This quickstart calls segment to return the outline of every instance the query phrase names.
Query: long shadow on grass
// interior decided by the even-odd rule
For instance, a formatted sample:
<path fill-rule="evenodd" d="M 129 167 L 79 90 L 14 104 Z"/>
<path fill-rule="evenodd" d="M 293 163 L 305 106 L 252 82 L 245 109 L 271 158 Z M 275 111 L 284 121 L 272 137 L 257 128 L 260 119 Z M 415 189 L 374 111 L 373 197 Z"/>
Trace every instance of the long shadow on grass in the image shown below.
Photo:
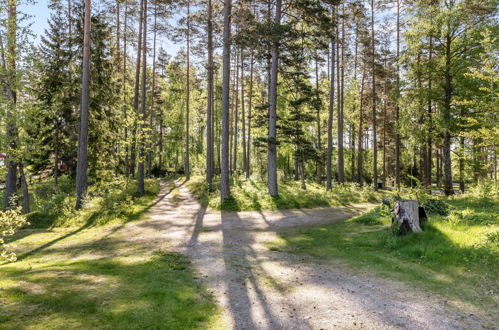
<path fill-rule="evenodd" d="M 81 260 L 64 265 L 64 268 L 42 267 L 28 271 L 21 270 L 14 265 L 2 267 L 2 275 L 11 278 L 13 282 L 22 282 L 22 285 L 4 288 L 1 294 L 5 301 L 15 301 L 15 305 L 0 305 L 0 323 L 7 328 L 29 327 L 37 323 L 39 327 L 68 328 L 157 328 L 175 329 L 180 328 L 199 328 L 213 316 L 214 304 L 204 288 L 194 281 L 194 275 L 189 263 L 183 256 L 175 253 L 160 252 L 144 261 L 131 261 L 127 263 L 106 258 L 94 260 Z"/>
<path fill-rule="evenodd" d="M 104 210 L 106 205 L 102 205 L 98 210 L 94 211 L 85 224 L 79 228 L 68 233 L 51 241 L 44 244 L 32 250 L 25 253 L 16 259 L 20 261 L 50 247 L 57 243 L 83 231 L 94 226 L 96 221 Z M 167 188 L 167 184 L 163 183 L 162 191 L 164 189 L 168 191 L 162 193 L 155 201 L 139 212 L 127 217 L 127 221 L 113 229 L 107 236 L 111 235 L 116 232 L 120 230 L 127 222 L 135 221 L 139 219 L 154 206 L 162 200 L 172 192 L 176 188 L 172 189 Z M 17 234 L 10 242 L 14 242 L 14 241 L 22 238 L 28 236 L 27 234 L 23 236 L 21 231 L 21 233 L 18 237 Z M 175 187 L 177 188 L 183 185 L 185 181 Z"/>

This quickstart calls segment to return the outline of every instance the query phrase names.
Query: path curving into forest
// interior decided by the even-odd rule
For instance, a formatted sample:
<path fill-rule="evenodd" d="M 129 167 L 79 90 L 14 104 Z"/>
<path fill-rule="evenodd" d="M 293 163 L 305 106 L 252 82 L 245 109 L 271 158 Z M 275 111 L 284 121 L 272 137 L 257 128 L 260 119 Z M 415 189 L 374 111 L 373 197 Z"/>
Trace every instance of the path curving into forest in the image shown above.
<path fill-rule="evenodd" d="M 120 230 L 126 231 L 129 240 L 140 241 L 154 248 L 174 249 L 188 256 L 223 311 L 224 322 L 228 328 L 243 329 L 348 329 L 354 328 L 377 329 L 443 329 L 480 328 L 480 318 L 463 311 L 437 295 L 417 290 L 404 283 L 377 278 L 364 272 L 351 269 L 339 261 L 324 263 L 279 251 L 271 251 L 264 245 L 277 239 L 277 232 L 292 227 L 336 222 L 344 220 L 367 209 L 368 205 L 300 210 L 253 212 L 220 212 L 207 209 L 201 206 L 182 183 L 175 182 L 177 189 L 170 191 L 166 183 L 162 183 L 161 194 L 144 221 L 128 224 Z"/>

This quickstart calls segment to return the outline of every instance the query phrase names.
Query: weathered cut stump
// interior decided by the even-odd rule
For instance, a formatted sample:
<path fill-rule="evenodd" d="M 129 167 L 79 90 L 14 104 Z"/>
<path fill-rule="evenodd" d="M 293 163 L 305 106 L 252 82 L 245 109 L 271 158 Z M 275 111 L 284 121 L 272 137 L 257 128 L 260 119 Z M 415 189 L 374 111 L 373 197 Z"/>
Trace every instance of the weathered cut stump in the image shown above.
<path fill-rule="evenodd" d="M 410 200 L 405 201 L 397 201 L 394 208 L 394 216 L 392 220 L 392 227 L 395 232 L 401 235 L 422 231 L 422 223 L 427 221 L 426 214 L 423 208 L 419 207 L 418 201 Z"/>

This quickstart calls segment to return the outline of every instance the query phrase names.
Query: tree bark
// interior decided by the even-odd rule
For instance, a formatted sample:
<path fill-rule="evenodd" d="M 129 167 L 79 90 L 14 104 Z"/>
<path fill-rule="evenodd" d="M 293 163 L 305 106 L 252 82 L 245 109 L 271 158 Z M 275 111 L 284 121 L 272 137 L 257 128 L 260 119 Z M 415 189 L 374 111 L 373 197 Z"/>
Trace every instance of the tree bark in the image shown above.
<path fill-rule="evenodd" d="M 190 145 L 189 133 L 190 129 L 189 126 L 190 94 L 190 0 L 187 0 L 187 44 L 186 55 L 187 59 L 186 68 L 186 106 L 185 137 L 185 146 L 184 167 L 184 171 L 186 180 L 190 180 L 190 161 L 189 163 L 190 153 L 189 149 Z"/>
<path fill-rule="evenodd" d="M 335 91 L 334 86 L 335 58 L 335 37 L 334 28 L 333 26 L 331 36 L 331 63 L 330 61 L 331 69 L 330 79 L 329 98 L 328 125 L 327 150 L 326 178 L 326 188 L 329 192 L 332 188 L 332 166 L 333 134 L 332 129 L 333 125 L 334 105 L 334 93 Z M 335 14 L 335 6 L 332 6 L 332 16 L 334 20 Z"/>
<path fill-rule="evenodd" d="M 396 127 L 395 150 L 396 165 L 395 168 L 395 181 L 397 190 L 400 190 L 400 146 L 401 142 L 400 135 L 400 105 L 399 107 L 400 99 L 400 2 L 403 0 L 397 0 L 396 21 L 397 38 L 396 55 L 396 68 L 397 72 L 396 85 L 397 90 L 396 91 Z"/>
<path fill-rule="evenodd" d="M 221 185 L 220 189 L 222 202 L 230 196 L 229 175 L 229 130 L 230 118 L 229 114 L 230 108 L 229 100 L 230 96 L 230 58 L 231 36 L 231 16 L 232 0 L 224 0 L 224 16 L 223 39 L 223 64 L 222 99 L 222 146 L 221 159 L 222 157 L 221 166 Z"/>
<path fill-rule="evenodd" d="M 451 155 L 451 137 L 449 123 L 451 119 L 451 106 L 453 89 L 451 69 L 451 46 L 452 41 L 451 37 L 448 33 L 445 40 L 445 87 L 444 85 L 445 93 L 443 112 L 443 117 L 445 126 L 442 155 L 444 175 L 444 192 L 446 196 L 454 194 L 452 174 Z"/>
<path fill-rule="evenodd" d="M 276 140 L 277 138 L 276 133 L 277 111 L 277 91 L 278 73 L 279 51 L 279 45 L 277 40 L 275 40 L 271 48 L 271 63 L 270 82 L 269 105 L 269 114 L 268 147 L 268 191 L 271 196 L 278 196 L 277 171 L 277 153 Z M 282 0 L 276 0 L 275 15 L 275 25 L 280 25 L 281 21 Z"/>
<path fill-rule="evenodd" d="M 422 232 L 421 224 L 426 220 L 424 210 L 424 208 L 420 218 L 420 209 L 418 205 L 418 201 L 409 200 L 407 201 L 400 201 L 396 202 L 394 209 L 394 217 L 392 220 L 392 227 L 394 231 L 401 235 L 411 233 Z"/>
<path fill-rule="evenodd" d="M 134 114 L 138 115 L 139 110 L 140 72 L 141 68 L 142 50 L 142 42 L 143 14 L 144 0 L 140 0 L 139 21 L 138 41 L 137 48 L 137 56 L 135 72 L 134 94 L 133 105 Z M 132 132 L 132 137 L 130 154 L 130 173 L 133 179 L 135 176 L 136 152 L 137 132 L 137 122 L 138 121 L 134 120 L 134 126 Z"/>
<path fill-rule="evenodd" d="M 145 145 L 145 140 L 144 127 L 147 119 L 146 108 L 147 91 L 146 84 L 147 72 L 146 74 L 147 62 L 147 11 L 148 9 L 147 0 L 144 0 L 143 11 L 143 20 L 142 53 L 142 70 L 141 93 L 141 123 L 139 126 L 140 135 L 139 140 L 139 160 L 138 164 L 137 185 L 137 190 L 138 194 L 142 194 L 145 192 L 144 177 L 144 167 Z"/>
<path fill-rule="evenodd" d="M 358 142 L 358 163 L 357 167 L 358 175 L 357 180 L 360 186 L 364 185 L 363 184 L 363 128 L 364 130 L 363 123 L 363 101 L 365 81 L 366 68 L 366 64 L 364 61 L 363 65 L 363 69 L 361 83 L 360 101 L 359 110 L 359 119 Z"/>
<path fill-rule="evenodd" d="M 85 0 L 84 34 L 83 57 L 82 88 L 81 110 L 80 119 L 80 130 L 78 143 L 77 164 L 76 187 L 76 208 L 77 210 L 81 208 L 83 204 L 83 199 L 87 190 L 88 142 L 88 130 L 89 108 L 89 85 L 90 63 L 90 55 L 91 41 L 90 37 L 91 23 L 91 0 Z"/>
<path fill-rule="evenodd" d="M 241 137 L 242 141 L 243 161 L 243 170 L 246 174 L 247 167 L 246 136 L 246 119 L 244 93 L 244 51 L 241 47 L 240 61 L 241 61 L 240 65 L 241 75 L 240 79 L 241 93 L 241 111 L 242 135 Z"/>
<path fill-rule="evenodd" d="M 209 189 L 211 190 L 213 173 L 213 149 L 214 143 L 213 139 L 212 124 L 213 96 L 213 70 L 214 72 L 213 63 L 213 27 L 212 14 L 213 16 L 212 0 L 208 0 L 207 9 L 208 16 L 207 21 L 207 32 L 208 38 L 207 42 L 208 60 L 207 70 L 208 80 L 208 89 L 207 112 L 207 148 L 206 171 L 206 181 Z"/>
<path fill-rule="evenodd" d="M 371 0 L 371 27 L 372 49 L 372 110 L 372 116 L 373 138 L 373 176 L 374 190 L 378 190 L 378 180 L 377 163 L 378 159 L 377 150 L 377 126 L 376 103 L 376 83 L 375 60 L 375 39 L 374 18 L 375 20 L 374 11 L 374 0 Z"/>
<path fill-rule="evenodd" d="M 317 126 L 317 149 L 319 156 L 317 160 L 316 167 L 316 181 L 318 184 L 322 184 L 322 159 L 321 154 L 322 156 L 321 133 L 321 125 L 320 110 L 321 112 L 320 106 L 318 101 L 317 104 L 316 114 Z M 317 98 L 321 97 L 320 96 L 319 91 L 319 74 L 318 55 L 316 50 L 315 69 L 315 79 Z"/>
<path fill-rule="evenodd" d="M 345 40 L 344 18 L 342 18 L 342 36 L 341 55 L 341 59 L 338 55 L 338 121 L 338 183 L 345 183 L 344 141 L 344 125 L 343 114 L 344 100 L 343 96 L 344 86 L 344 62 Z M 343 6 L 342 12 L 343 16 L 346 13 Z M 337 32 L 337 36 L 339 41 L 339 26 Z M 339 47 L 338 48 L 338 53 L 339 55 Z M 340 58 L 341 60 L 341 67 L 340 64 Z"/>
<path fill-rule="evenodd" d="M 154 14 L 153 37 L 153 52 L 152 75 L 152 82 L 150 106 L 149 123 L 149 140 L 147 154 L 147 177 L 149 178 L 151 177 L 153 157 L 152 150 L 153 125 L 153 120 L 155 113 L 155 99 L 156 77 L 156 52 L 157 30 L 157 3 L 154 6 Z"/>

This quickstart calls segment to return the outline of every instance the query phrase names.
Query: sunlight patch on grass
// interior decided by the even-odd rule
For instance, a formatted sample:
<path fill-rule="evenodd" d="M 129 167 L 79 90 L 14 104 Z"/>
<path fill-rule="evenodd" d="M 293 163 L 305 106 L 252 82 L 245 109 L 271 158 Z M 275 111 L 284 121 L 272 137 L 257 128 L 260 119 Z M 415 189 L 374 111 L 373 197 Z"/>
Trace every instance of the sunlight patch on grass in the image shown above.
<path fill-rule="evenodd" d="M 368 187 L 360 187 L 355 184 L 334 185 L 332 191 L 328 192 L 324 186 L 311 182 L 307 183 L 307 190 L 301 189 L 299 182 L 291 181 L 285 183 L 279 186 L 279 196 L 275 197 L 269 196 L 266 184 L 263 182 L 235 178 L 231 188 L 231 197 L 221 206 L 218 188 L 219 182 L 214 182 L 213 187 L 217 189 L 213 191 L 209 191 L 205 182 L 205 178 L 200 176 L 194 176 L 185 184 L 202 205 L 218 210 L 249 211 L 310 208 L 349 205 L 357 203 L 376 202 L 381 201 L 381 194 L 373 191 Z"/>
<path fill-rule="evenodd" d="M 491 200 L 477 200 L 467 195 L 446 200 L 451 207 L 449 216 L 431 216 L 429 224 L 424 232 L 402 237 L 393 236 L 390 229 L 391 218 L 378 209 L 338 224 L 318 226 L 287 231 L 280 234 L 280 239 L 267 245 L 268 249 L 308 255 L 323 260 L 342 260 L 351 266 L 379 275 L 403 281 L 429 290 L 438 292 L 467 304 L 480 308 L 487 306 L 492 310 L 498 299 L 496 294 L 499 290 L 499 274 L 497 266 L 499 262 L 499 245 L 495 237 L 499 231 L 499 202 Z"/>
<path fill-rule="evenodd" d="M 49 328 L 53 329 L 72 328 L 150 328 L 191 329 L 222 327 L 220 313 L 211 296 L 201 284 L 195 280 L 196 275 L 189 261 L 181 254 L 165 251 L 150 251 L 144 246 L 123 241 L 120 232 L 113 233 L 120 225 L 110 225 L 83 230 L 51 245 L 49 243 L 70 233 L 72 229 L 59 229 L 52 232 L 41 232 L 20 238 L 17 242 L 21 257 L 18 262 L 0 265 L 0 322 L 2 329 L 27 328 Z M 24 258 L 21 256 L 34 247 L 48 246 Z"/>

